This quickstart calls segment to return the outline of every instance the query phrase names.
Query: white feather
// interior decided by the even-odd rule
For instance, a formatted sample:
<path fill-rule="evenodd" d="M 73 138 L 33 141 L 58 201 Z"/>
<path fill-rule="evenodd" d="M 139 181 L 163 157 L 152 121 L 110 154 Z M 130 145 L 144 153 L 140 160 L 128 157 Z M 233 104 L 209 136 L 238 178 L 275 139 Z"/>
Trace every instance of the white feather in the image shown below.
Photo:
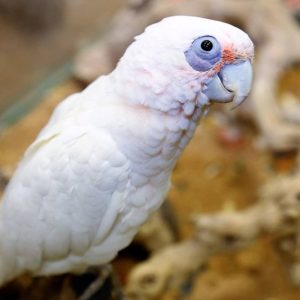
<path fill-rule="evenodd" d="M 248 37 L 230 25 L 192 17 L 173 17 L 151 26 L 129 48 L 114 72 L 97 80 L 81 93 L 69 97 L 57 107 L 48 123 L 27 151 L 4 194 L 0 208 L 0 284 L 26 272 L 36 275 L 54 274 L 83 271 L 89 265 L 107 263 L 123 248 L 129 244 L 139 227 L 162 202 L 170 186 L 169 179 L 173 168 L 180 154 L 192 136 L 201 113 L 196 97 L 200 92 L 206 74 L 201 74 L 191 69 L 182 55 L 193 39 L 204 33 L 231 40 L 227 33 L 234 31 L 239 40 L 232 41 L 237 46 L 249 43 Z"/>

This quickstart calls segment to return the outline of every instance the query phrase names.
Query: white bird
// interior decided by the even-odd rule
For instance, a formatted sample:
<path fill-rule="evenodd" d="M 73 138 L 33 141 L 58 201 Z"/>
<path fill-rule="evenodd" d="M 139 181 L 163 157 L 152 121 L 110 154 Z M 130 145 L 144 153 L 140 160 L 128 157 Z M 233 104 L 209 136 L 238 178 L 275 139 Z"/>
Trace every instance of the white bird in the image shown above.
<path fill-rule="evenodd" d="M 150 26 L 130 45 L 114 71 L 107 76 L 102 76 L 80 93 L 70 96 L 56 108 L 50 120 L 26 152 L 4 194 L 0 207 L 0 285 L 24 273 L 28 273 L 35 276 L 84 271 L 88 266 L 105 264 L 113 259 L 119 251 L 130 243 L 140 226 L 161 205 L 170 186 L 170 176 L 178 158 L 192 137 L 199 119 L 213 101 L 241 103 L 249 93 L 252 79 L 251 65 L 254 53 L 254 46 L 246 33 L 228 24 L 196 17 L 174 16 Z"/>

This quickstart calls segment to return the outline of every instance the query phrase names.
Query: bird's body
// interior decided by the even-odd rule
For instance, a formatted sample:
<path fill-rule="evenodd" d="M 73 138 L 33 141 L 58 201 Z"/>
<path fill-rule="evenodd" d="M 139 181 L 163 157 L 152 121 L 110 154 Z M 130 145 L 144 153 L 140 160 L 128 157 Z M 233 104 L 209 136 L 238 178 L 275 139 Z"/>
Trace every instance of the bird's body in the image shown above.
<path fill-rule="evenodd" d="M 0 208 L 0 284 L 26 272 L 36 275 L 44 275 L 84 271 L 88 266 L 107 263 L 114 258 L 118 251 L 129 244 L 141 224 L 145 222 L 150 214 L 160 206 L 170 186 L 170 176 L 178 158 L 192 136 L 200 117 L 207 109 L 212 91 L 220 91 L 220 99 L 214 95 L 218 101 L 231 101 L 234 96 L 237 103 L 248 94 L 249 86 L 244 96 L 232 87 L 228 90 L 215 84 L 215 75 L 237 60 L 250 61 L 253 55 L 253 45 L 245 33 L 227 24 L 193 17 L 171 17 L 149 28 L 130 46 L 117 67 L 110 75 L 101 77 L 80 93 L 70 96 L 57 107 L 49 122 L 26 152 L 3 197 Z M 204 35 L 221 38 L 227 42 L 222 55 L 209 69 L 202 70 L 202 64 L 194 63 L 193 53 L 188 52 L 194 39 Z M 231 74 L 224 71 L 222 80 L 227 84 Z M 229 50 L 237 52 L 237 57 L 230 56 Z M 230 31 L 238 38 L 233 43 Z"/>
<path fill-rule="evenodd" d="M 10 250 L 9 256 L 12 260 L 11 268 L 15 268 L 16 256 L 20 259 L 20 264 L 40 274 L 55 273 L 72 268 L 80 270 L 88 265 L 110 261 L 116 254 L 119 249 L 128 245 L 138 228 L 157 207 L 161 204 L 168 189 L 170 173 L 181 151 L 177 147 L 177 143 L 182 142 L 182 149 L 192 135 L 197 117 L 187 126 L 192 127 L 182 135 L 183 127 L 188 125 L 177 123 L 177 118 L 164 114 L 158 115 L 141 107 L 136 114 L 136 108 L 124 105 L 113 105 L 95 106 L 85 101 L 88 107 L 81 106 L 82 111 L 75 111 L 78 104 L 84 97 L 84 93 L 82 97 L 72 96 L 58 108 L 55 114 L 69 107 L 61 122 L 54 121 L 56 126 L 48 125 L 29 149 L 14 178 L 19 184 L 9 186 L 2 205 L 1 220 L 6 231 L 2 236 L 8 237 L 13 245 L 20 244 L 13 256 Z M 24 255 L 27 243 L 29 252 Z M 109 78 L 102 78 L 103 84 Z M 8 259 L 4 259 L 7 266 Z"/>

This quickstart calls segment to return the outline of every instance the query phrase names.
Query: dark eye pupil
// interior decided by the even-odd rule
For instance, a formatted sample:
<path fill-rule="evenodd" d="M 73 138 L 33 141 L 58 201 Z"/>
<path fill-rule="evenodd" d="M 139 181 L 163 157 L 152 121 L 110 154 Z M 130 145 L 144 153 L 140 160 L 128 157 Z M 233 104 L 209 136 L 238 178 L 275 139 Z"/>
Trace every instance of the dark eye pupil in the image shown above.
<path fill-rule="evenodd" d="M 201 46 L 202 50 L 207 51 L 208 51 L 212 50 L 213 46 L 213 43 L 209 40 L 204 40 L 201 44 Z"/>

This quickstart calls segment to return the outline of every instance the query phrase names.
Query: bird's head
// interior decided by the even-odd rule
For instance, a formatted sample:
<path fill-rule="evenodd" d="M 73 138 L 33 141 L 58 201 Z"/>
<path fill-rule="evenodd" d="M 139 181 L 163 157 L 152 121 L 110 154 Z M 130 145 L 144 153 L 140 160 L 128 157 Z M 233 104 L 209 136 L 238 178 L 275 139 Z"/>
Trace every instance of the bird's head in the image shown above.
<path fill-rule="evenodd" d="M 252 80 L 252 62 L 254 54 L 254 46 L 247 34 L 234 26 L 221 22 L 196 17 L 184 16 L 167 17 L 159 22 L 148 27 L 143 34 L 139 35 L 134 42 L 127 50 L 117 67 L 117 71 L 123 83 L 122 87 L 129 96 L 130 100 L 154 109 L 158 109 L 165 112 L 182 110 L 182 106 L 186 112 L 192 114 L 193 107 L 197 107 L 214 102 L 234 102 L 234 105 L 238 105 L 246 98 L 250 91 Z"/>

